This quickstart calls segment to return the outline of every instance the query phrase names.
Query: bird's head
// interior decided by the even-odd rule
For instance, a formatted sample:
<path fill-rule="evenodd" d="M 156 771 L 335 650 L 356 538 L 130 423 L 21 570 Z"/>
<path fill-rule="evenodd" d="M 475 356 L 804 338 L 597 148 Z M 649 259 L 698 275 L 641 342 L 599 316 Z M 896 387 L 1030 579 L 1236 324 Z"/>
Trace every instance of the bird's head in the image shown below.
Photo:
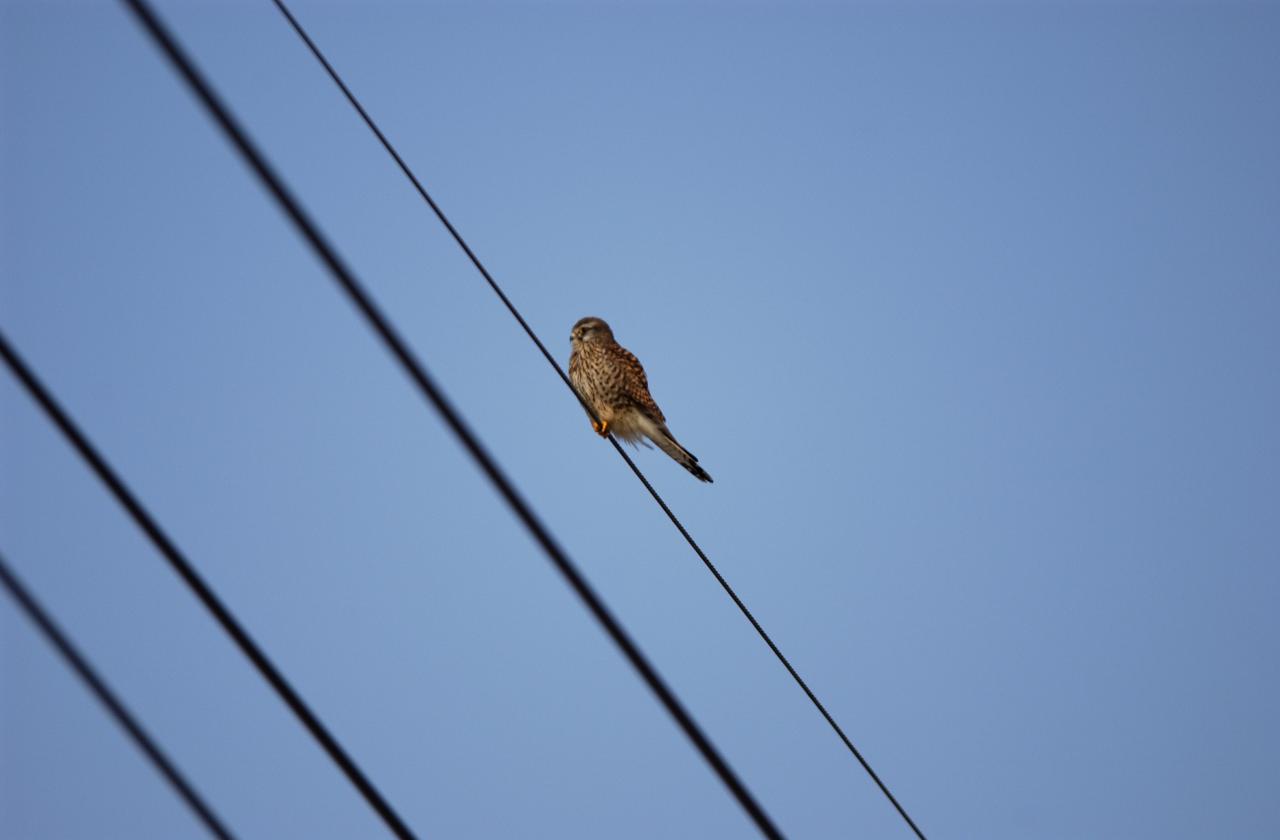
<path fill-rule="evenodd" d="M 610 327 L 602 319 L 595 317 L 584 317 L 573 326 L 570 337 L 571 343 L 575 347 L 584 342 L 605 341 L 612 341 L 613 337 Z"/>

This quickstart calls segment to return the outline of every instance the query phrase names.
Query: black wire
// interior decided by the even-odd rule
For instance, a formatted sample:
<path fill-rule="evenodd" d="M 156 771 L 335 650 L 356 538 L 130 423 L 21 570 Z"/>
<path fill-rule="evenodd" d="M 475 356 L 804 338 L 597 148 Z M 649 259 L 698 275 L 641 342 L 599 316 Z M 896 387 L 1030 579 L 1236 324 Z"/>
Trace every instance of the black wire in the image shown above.
<path fill-rule="evenodd" d="M 282 0 L 272 0 L 293 28 L 433 212 L 566 385 L 594 420 L 600 420 L 593 409 L 578 393 L 556 359 L 548 350 L 400 155 Z M 910 816 L 759 623 L 634 462 L 611 434 L 609 439 L 617 451 L 722 587 L 868 774 L 920 840 L 927 840 Z"/>
<path fill-rule="evenodd" d="M 192 565 L 39 380 L 0 330 L 0 354 L 11 370 L 54 423 L 92 469 L 187 585 L 281 698 L 397 837 L 403 840 L 415 840 L 413 834 L 248 633 L 202 578 Z"/>
<path fill-rule="evenodd" d="M 759 828 L 768 838 L 782 836 L 764 811 L 592 588 L 420 363 L 322 233 L 249 138 L 145 0 L 122 0 L 133 12 L 226 135 L 331 272 L 335 280 L 439 414 L 592 613 Z"/>
<path fill-rule="evenodd" d="M 175 790 L 206 826 L 213 835 L 224 840 L 234 840 L 232 834 L 156 742 L 98 674 L 8 565 L 4 557 L 0 553 L 0 580 L 21 608 L 72 668 Z"/>

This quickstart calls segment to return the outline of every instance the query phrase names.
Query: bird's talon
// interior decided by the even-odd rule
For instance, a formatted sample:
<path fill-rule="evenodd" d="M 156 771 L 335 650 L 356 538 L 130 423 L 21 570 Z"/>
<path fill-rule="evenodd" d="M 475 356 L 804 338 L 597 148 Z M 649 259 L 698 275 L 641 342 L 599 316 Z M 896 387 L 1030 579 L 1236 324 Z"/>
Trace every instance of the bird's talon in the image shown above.
<path fill-rule="evenodd" d="M 609 422 L 603 420 L 598 422 L 594 420 L 592 422 L 593 429 L 602 437 L 606 437 L 608 434 Z"/>

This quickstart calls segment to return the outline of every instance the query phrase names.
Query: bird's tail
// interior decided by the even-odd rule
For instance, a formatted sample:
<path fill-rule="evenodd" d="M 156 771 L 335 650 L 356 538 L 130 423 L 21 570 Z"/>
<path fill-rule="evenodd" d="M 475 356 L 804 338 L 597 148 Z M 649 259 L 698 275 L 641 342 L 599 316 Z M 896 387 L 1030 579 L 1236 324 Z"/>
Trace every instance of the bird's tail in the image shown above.
<path fill-rule="evenodd" d="M 697 478 L 702 481 L 710 483 L 714 480 L 698 463 L 698 459 L 686 449 L 679 444 L 664 425 L 658 425 L 653 434 L 649 435 L 650 439 L 663 451 Z"/>

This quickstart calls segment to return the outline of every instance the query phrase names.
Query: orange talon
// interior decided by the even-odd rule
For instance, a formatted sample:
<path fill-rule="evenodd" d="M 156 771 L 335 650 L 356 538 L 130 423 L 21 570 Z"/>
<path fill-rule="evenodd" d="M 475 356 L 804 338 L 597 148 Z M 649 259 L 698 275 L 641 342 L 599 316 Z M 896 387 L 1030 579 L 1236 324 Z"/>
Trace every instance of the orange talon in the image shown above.
<path fill-rule="evenodd" d="M 604 437 L 608 435 L 608 431 L 609 425 L 608 421 L 602 420 L 598 422 L 592 419 L 592 424 L 593 430 L 597 432 L 600 436 Z"/>

